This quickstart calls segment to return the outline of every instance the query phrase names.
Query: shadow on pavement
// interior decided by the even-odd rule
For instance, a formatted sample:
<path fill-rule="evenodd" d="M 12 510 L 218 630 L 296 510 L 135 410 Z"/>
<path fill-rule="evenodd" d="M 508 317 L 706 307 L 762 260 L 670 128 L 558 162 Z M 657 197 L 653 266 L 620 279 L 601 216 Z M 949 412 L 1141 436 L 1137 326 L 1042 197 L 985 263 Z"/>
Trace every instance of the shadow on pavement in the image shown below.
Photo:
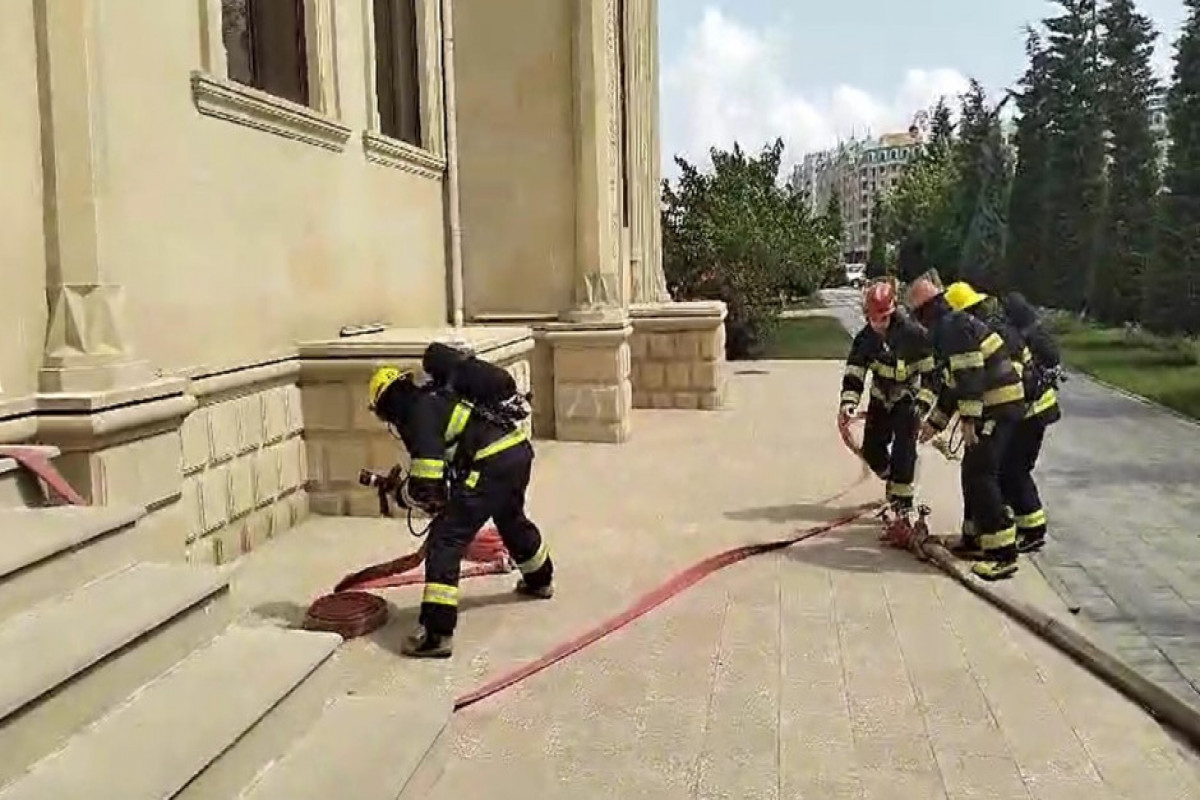
<path fill-rule="evenodd" d="M 776 506 L 757 507 L 726 512 L 724 516 L 731 520 L 745 522 L 763 522 L 793 523 L 807 521 L 817 524 L 831 522 L 851 515 L 862 509 L 857 506 L 839 507 L 821 503 L 798 503 Z"/>
<path fill-rule="evenodd" d="M 787 549 L 785 555 L 787 559 L 827 569 L 850 572 L 883 573 L 926 573 L 937 568 L 919 561 L 910 553 L 885 546 L 878 541 L 880 527 L 876 524 L 860 522 L 844 528 L 826 533 Z"/>

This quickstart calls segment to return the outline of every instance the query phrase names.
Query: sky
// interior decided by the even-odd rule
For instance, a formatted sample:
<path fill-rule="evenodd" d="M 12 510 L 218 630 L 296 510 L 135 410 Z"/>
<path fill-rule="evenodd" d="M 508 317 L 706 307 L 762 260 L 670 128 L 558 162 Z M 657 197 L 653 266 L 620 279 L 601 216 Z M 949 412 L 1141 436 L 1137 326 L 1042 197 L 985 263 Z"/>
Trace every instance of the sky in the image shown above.
<path fill-rule="evenodd" d="M 673 156 L 680 153 L 693 162 L 706 163 L 710 146 L 729 147 L 736 141 L 753 150 L 780 135 L 788 162 L 852 136 L 906 129 L 918 109 L 930 107 L 941 95 L 956 96 L 973 76 L 992 93 L 1013 85 L 1024 69 L 1023 26 L 1057 12 L 1050 0 L 921 0 L 905 3 L 888 0 L 842 0 L 838 2 L 796 2 L 792 0 L 659 0 L 661 64 L 663 173 L 675 176 Z M 1160 34 L 1154 66 L 1164 77 L 1169 75 L 1174 43 L 1185 13 L 1181 0 L 1139 0 L 1138 9 L 1152 19 Z"/>

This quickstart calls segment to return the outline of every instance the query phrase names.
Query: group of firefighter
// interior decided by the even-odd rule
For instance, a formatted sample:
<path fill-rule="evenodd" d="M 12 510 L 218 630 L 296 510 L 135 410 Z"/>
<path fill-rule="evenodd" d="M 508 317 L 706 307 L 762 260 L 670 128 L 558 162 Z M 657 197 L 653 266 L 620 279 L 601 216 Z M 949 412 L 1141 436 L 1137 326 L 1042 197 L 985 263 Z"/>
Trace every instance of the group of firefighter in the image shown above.
<path fill-rule="evenodd" d="M 887 503 L 898 519 L 908 520 L 913 512 L 918 445 L 940 436 L 960 437 L 963 519 L 960 539 L 951 549 L 957 556 L 974 561 L 972 572 L 986 580 L 1006 579 L 1017 571 L 1018 554 L 1038 551 L 1046 542 L 1047 519 L 1033 474 L 1047 428 L 1062 417 L 1056 390 L 1062 372 L 1054 339 L 1039 325 L 1037 312 L 1018 292 L 995 298 L 962 281 L 943 289 L 934 276 L 918 277 L 908 288 L 906 308 L 897 302 L 898 285 L 892 279 L 874 280 L 864 289 L 863 308 L 867 322 L 852 340 L 841 388 L 838 424 L 844 432 L 868 392 L 861 448 L 862 458 L 878 478 L 885 481 Z"/>

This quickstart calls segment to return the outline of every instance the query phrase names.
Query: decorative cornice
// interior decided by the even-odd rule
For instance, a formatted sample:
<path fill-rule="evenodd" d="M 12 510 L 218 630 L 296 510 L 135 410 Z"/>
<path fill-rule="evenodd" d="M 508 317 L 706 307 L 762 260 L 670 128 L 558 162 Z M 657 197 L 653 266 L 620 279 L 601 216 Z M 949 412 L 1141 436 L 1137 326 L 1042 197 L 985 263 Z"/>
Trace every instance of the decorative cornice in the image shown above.
<path fill-rule="evenodd" d="M 399 169 L 432 179 L 441 179 L 444 175 L 446 167 L 446 160 L 428 151 L 374 131 L 367 130 L 362 133 L 362 140 L 364 152 L 368 161 L 382 165 Z"/>
<path fill-rule="evenodd" d="M 278 135 L 282 137 L 338 152 L 344 150 L 351 135 L 351 128 L 340 122 L 299 104 L 235 82 L 220 79 L 201 71 L 193 71 L 191 75 L 192 96 L 196 107 L 201 114 Z"/>

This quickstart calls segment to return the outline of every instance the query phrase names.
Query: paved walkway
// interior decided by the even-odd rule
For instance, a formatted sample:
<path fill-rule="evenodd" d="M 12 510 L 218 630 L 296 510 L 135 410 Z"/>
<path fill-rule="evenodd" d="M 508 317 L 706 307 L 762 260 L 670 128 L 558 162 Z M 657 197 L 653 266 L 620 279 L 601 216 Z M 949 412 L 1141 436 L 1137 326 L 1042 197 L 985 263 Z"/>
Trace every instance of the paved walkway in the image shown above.
<path fill-rule="evenodd" d="M 1200 705 L 1200 427 L 1078 375 L 1065 385 L 1061 399 L 1066 419 L 1051 430 L 1037 475 L 1051 519 L 1053 543 L 1039 558 L 1040 564 L 1080 604 L 1083 617 L 1123 659 L 1180 696 Z M 847 290 L 830 290 L 822 297 L 845 324 L 862 326 L 855 293 Z"/>
<path fill-rule="evenodd" d="M 877 546 L 874 526 L 860 525 L 726 569 L 595 646 L 457 715 L 404 794 L 405 798 L 569 799 L 808 798 L 1095 800 L 1114 798 L 1178 800 L 1200 797 L 1200 765 L 1148 716 L 1070 661 L 925 564 Z M 621 447 L 543 443 L 530 508 L 558 554 L 560 592 L 551 603 L 512 603 L 509 578 L 487 578 L 467 583 L 455 658 L 443 663 L 410 662 L 394 655 L 420 596 L 415 588 L 392 591 L 393 622 L 374 636 L 344 647 L 338 663 L 356 692 L 462 692 L 575 636 L 695 560 L 733 545 L 770 539 L 842 514 L 844 507 L 875 497 L 880 487 L 854 483 L 860 469 L 839 444 L 832 421 L 841 369 L 836 363 L 764 363 L 732 367 L 731 409 L 720 413 L 637 411 L 633 441 Z M 251 556 L 237 593 L 261 613 L 288 617 L 348 568 L 410 546 L 393 522 L 320 519 Z M 958 506 L 953 467 L 930 455 L 921 470 L 938 527 L 953 526 Z M 1049 609 L 1059 602 L 1034 569 L 1025 568 L 1007 588 Z"/>

